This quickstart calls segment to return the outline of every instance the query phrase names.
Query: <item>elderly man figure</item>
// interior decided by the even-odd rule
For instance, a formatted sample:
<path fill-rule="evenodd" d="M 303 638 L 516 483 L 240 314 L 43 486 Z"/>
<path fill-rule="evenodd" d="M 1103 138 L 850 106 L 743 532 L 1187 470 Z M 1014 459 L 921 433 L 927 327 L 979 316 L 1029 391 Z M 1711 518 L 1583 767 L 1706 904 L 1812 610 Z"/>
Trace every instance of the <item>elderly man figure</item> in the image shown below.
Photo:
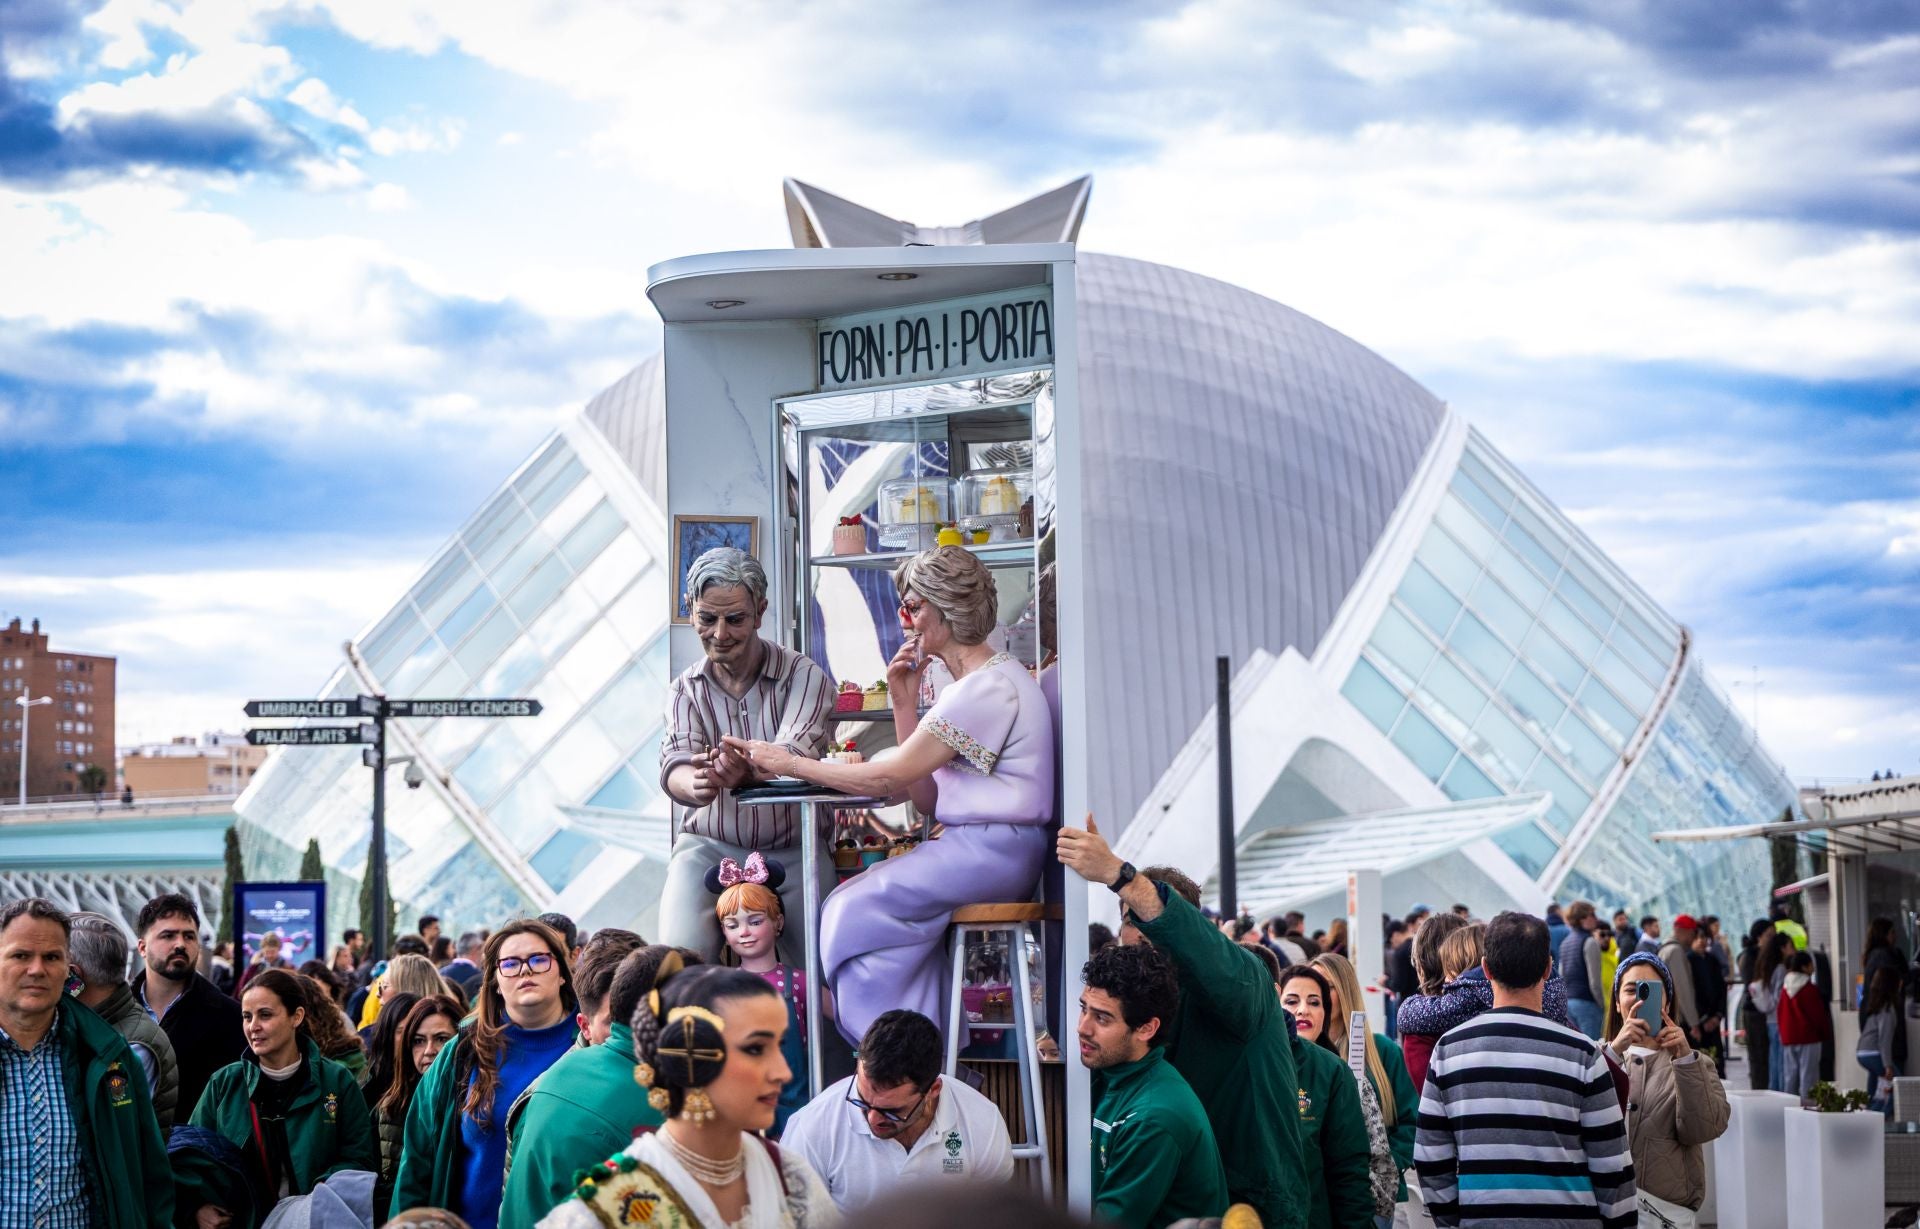
<path fill-rule="evenodd" d="M 135 999 L 126 977 L 130 947 L 118 924 L 100 913 L 82 912 L 71 915 L 70 961 L 84 984 L 77 998 L 114 1028 L 128 1044 L 143 1071 L 161 1131 L 169 1131 L 175 1121 L 180 1080 L 174 1049 L 166 1033 Z"/>
<path fill-rule="evenodd" d="M 836 687 L 812 660 L 761 637 L 759 630 L 767 608 L 767 576 L 759 562 L 741 550 L 722 547 L 701 554 L 688 573 L 686 588 L 692 623 L 704 657 L 681 674 L 670 688 L 661 751 L 661 786 L 678 805 L 676 834 L 660 908 L 661 941 L 701 951 L 709 961 L 718 959 L 722 938 L 704 877 L 725 858 L 743 863 L 751 852 L 798 849 L 801 836 L 799 806 L 741 807 L 731 792 L 762 778 L 745 756 L 723 745 L 726 736 L 769 743 L 811 760 L 824 752 Z M 803 916 L 802 878 L 795 874 L 780 891 L 789 917 Z M 830 860 L 823 849 L 817 861 L 821 897 L 834 883 Z"/>
<path fill-rule="evenodd" d="M 44 899 L 30 898 L 0 907 L 0 1156 L 4 1156 L 6 1181 L 0 1183 L 0 1224 L 65 1229 L 162 1229 L 173 1224 L 173 1180 L 161 1134 L 137 1059 L 114 1028 L 82 1005 L 66 1001 L 62 991 L 68 977 L 71 924 L 66 914 Z"/>

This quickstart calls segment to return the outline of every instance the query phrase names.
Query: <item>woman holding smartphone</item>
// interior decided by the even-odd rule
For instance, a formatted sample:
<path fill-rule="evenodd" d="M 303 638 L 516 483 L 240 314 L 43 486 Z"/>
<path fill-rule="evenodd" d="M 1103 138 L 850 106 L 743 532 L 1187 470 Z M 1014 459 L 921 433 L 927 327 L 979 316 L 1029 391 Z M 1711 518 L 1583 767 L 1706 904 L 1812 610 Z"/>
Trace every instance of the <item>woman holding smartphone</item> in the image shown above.
<path fill-rule="evenodd" d="M 1724 1133 L 1731 1109 L 1713 1063 L 1694 1053 L 1672 1015 L 1673 983 L 1667 967 L 1653 954 L 1637 953 L 1624 959 L 1616 973 L 1604 1030 L 1613 1058 L 1629 1077 L 1628 1131 L 1644 1223 L 1661 1224 L 1649 1211 L 1681 1229 L 1692 1229 L 1705 1194 L 1705 1171 L 1702 1147 Z M 1642 983 L 1652 983 L 1660 1002 L 1659 1029 L 1644 1020 Z"/>

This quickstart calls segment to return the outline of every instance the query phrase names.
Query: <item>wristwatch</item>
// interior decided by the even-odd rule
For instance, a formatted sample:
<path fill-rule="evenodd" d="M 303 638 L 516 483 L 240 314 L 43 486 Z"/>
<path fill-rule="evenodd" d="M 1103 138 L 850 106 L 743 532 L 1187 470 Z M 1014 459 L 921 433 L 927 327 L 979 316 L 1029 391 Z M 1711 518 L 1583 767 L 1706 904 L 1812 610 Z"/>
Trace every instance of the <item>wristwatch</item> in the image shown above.
<path fill-rule="evenodd" d="M 1123 861 L 1116 879 L 1108 885 L 1111 891 L 1118 894 L 1136 877 L 1137 872 L 1132 863 Z"/>

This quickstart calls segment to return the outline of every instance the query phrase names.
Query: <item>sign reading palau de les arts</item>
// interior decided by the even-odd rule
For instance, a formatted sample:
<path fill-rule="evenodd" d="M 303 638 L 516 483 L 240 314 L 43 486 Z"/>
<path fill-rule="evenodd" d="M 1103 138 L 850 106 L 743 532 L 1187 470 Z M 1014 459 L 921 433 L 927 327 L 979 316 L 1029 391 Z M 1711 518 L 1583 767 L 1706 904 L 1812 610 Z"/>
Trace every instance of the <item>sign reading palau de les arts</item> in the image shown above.
<path fill-rule="evenodd" d="M 822 392 L 884 384 L 939 381 L 1017 368 L 1051 364 L 1054 356 L 1054 327 L 1050 287 L 1034 286 L 972 297 L 823 319 L 816 326 L 817 387 Z"/>

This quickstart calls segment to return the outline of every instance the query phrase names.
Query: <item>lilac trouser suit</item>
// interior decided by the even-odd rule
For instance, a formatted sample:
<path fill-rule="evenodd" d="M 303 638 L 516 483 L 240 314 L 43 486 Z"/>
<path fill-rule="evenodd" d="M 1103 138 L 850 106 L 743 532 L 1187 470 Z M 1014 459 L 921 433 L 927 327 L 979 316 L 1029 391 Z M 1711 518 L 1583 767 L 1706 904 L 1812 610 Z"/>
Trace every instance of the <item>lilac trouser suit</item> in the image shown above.
<path fill-rule="evenodd" d="M 876 1017 L 891 1009 L 907 1008 L 942 1023 L 947 978 L 942 942 L 953 909 L 969 903 L 1024 901 L 1032 896 L 1046 856 L 1054 800 L 1055 752 L 1049 707 L 1037 684 L 1017 660 L 1004 654 L 943 690 L 919 726 L 955 750 L 955 758 L 932 775 L 938 790 L 935 817 L 945 829 L 940 838 L 870 868 L 832 892 L 825 903 L 822 922 L 823 971 L 835 998 L 837 1028 L 855 1046 Z"/>

